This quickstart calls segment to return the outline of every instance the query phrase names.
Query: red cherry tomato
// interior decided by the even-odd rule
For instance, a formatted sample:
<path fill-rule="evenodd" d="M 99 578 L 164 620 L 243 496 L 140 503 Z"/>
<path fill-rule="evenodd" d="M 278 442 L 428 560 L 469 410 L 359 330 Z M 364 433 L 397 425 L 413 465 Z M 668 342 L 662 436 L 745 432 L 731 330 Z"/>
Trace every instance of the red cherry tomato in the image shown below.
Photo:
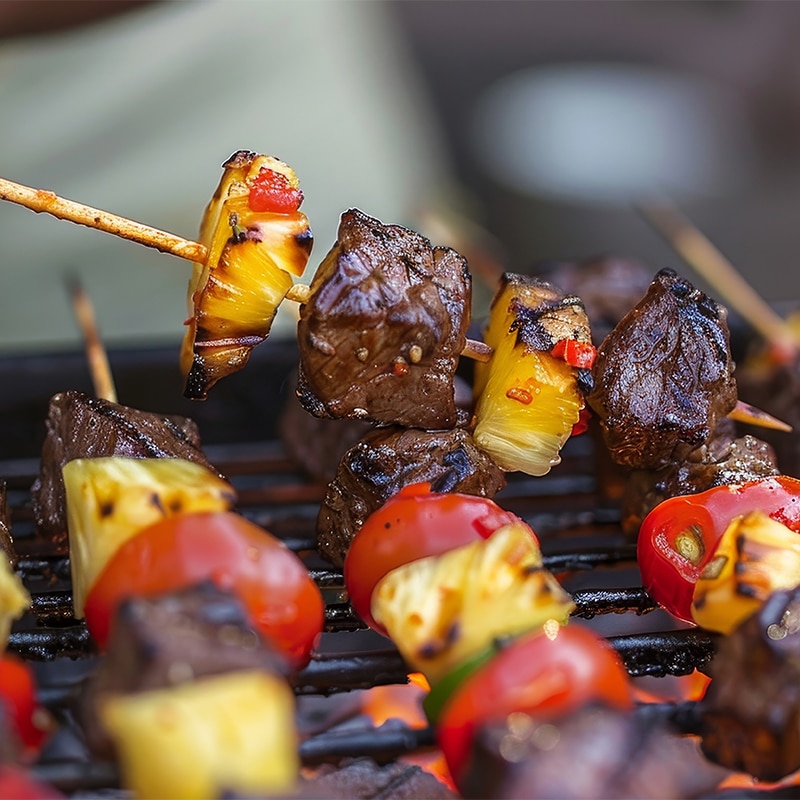
<path fill-rule="evenodd" d="M 38 751 L 48 733 L 49 725 L 43 723 L 47 721 L 47 712 L 38 704 L 36 683 L 31 665 L 11 653 L 6 653 L 0 659 L 0 703 L 22 745 L 30 752 Z"/>
<path fill-rule="evenodd" d="M 437 739 L 456 785 L 470 756 L 473 739 L 482 725 L 503 719 L 512 712 L 523 712 L 549 720 L 594 702 L 600 702 L 615 708 L 626 709 L 632 706 L 632 691 L 627 673 L 617 654 L 603 639 L 586 627 L 570 623 L 551 637 L 542 631 L 517 639 L 463 681 L 442 708 L 437 727 Z"/>
<path fill-rule="evenodd" d="M 280 541 L 255 524 L 232 512 L 183 513 L 167 518 L 145 529 L 123 544 L 109 562 L 89 592 L 85 606 L 86 625 L 99 647 L 105 646 L 117 607 L 124 599 L 136 596 L 151 596 L 184 588 L 209 579 L 221 588 L 232 591 L 240 598 L 255 628 L 280 648 L 297 668 L 307 663 L 324 622 L 324 604 L 321 594 L 300 559 Z"/>
<path fill-rule="evenodd" d="M 760 510 L 795 531 L 800 531 L 800 480 L 785 476 L 776 476 L 742 484 L 717 487 L 697 494 L 675 497 L 661 503 L 647 515 L 641 526 L 638 538 L 637 555 L 644 587 L 659 604 L 679 619 L 692 622 L 691 608 L 695 585 L 704 568 L 712 558 L 721 538 L 732 519 L 754 510 Z"/>
<path fill-rule="evenodd" d="M 393 569 L 420 558 L 438 555 L 488 536 L 500 527 L 520 520 L 516 515 L 501 508 L 488 498 L 456 493 L 432 493 L 429 482 L 406 486 L 366 519 L 351 543 L 344 564 L 344 579 L 353 609 L 371 627 L 385 635 L 385 629 L 374 620 L 370 612 L 371 597 L 375 585 Z M 530 536 L 536 540 L 535 532 L 530 528 Z"/>
<path fill-rule="evenodd" d="M 289 213 L 297 211 L 303 201 L 303 192 L 298 188 L 292 187 L 284 175 L 268 168 L 262 168 L 254 181 L 249 193 L 248 204 L 251 211 L 258 212 Z"/>

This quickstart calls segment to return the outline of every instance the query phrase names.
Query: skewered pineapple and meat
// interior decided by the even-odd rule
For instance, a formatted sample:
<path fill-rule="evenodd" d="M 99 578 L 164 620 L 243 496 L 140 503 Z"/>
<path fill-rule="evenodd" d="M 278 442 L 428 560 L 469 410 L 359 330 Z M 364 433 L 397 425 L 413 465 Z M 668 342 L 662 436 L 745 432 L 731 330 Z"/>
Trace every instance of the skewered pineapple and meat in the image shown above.
<path fill-rule="evenodd" d="M 298 331 L 301 358 L 298 396 L 308 412 L 323 417 L 353 417 L 395 427 L 376 430 L 346 455 L 340 473 L 392 450 L 412 457 L 376 478 L 372 465 L 362 471 L 374 484 L 347 532 L 350 539 L 371 510 L 409 482 L 433 478 L 441 488 L 460 489 L 479 472 L 494 478 L 478 481 L 475 492 L 489 496 L 503 485 L 503 470 L 542 475 L 559 462 L 559 450 L 573 431 L 582 428 L 586 393 L 601 422 L 610 451 L 627 467 L 659 471 L 693 456 L 710 471 L 728 475 L 727 461 L 739 462 L 738 452 L 754 453 L 769 473 L 769 458 L 759 446 L 718 437 L 724 446 L 713 446 L 712 434 L 737 403 L 723 309 L 669 271 L 660 272 L 644 299 L 603 342 L 597 364 L 588 323 L 581 301 L 540 280 L 507 274 L 493 303 L 486 338 L 492 358 L 476 367 L 474 414 L 470 419 L 457 411 L 453 383 L 469 320 L 469 274 L 464 260 L 453 250 L 432 247 L 425 238 L 398 226 L 387 226 L 354 209 L 343 214 L 338 240 L 302 298 Z M 215 381 L 244 365 L 253 346 L 266 338 L 275 310 L 304 269 L 311 241 L 306 219 L 298 210 L 302 197 L 293 171 L 277 160 L 241 151 L 230 159 L 200 228 L 204 258 L 198 261 L 189 287 L 193 309 L 182 355 L 188 396 L 202 398 Z M 559 627 L 571 610 L 570 598 L 542 568 L 537 544 L 524 527 L 503 526 L 485 540 L 401 566 L 382 578 L 375 591 L 374 618 L 401 642 L 408 659 L 438 682 L 497 636 L 517 636 L 541 624 Z M 99 495 L 81 510 L 83 489 L 96 483 L 83 470 L 103 467 L 102 461 L 83 461 L 67 453 L 72 433 L 53 426 L 67 483 L 75 557 L 80 555 L 83 533 L 115 510 Z M 139 719 L 152 721 L 162 714 L 161 700 L 132 705 L 117 697 L 102 714 L 118 735 Z M 412 463 L 433 451 L 441 452 L 441 463 L 434 475 L 416 472 Z M 511 619 L 499 611 L 507 595 L 533 615 Z M 162 497 L 154 506 L 163 517 L 186 508 Z M 133 538 L 113 533 L 100 539 L 121 552 Z M 136 763 L 145 751 L 120 739 L 118 746 Z M 346 504 L 347 489 L 334 483 L 336 512 Z M 326 554 L 342 561 L 349 538 Z M 191 702 L 180 688 L 167 703 Z M 115 556 L 103 552 L 96 570 Z M 53 527 L 63 535 L 63 502 L 61 519 Z M 147 471 L 146 459 L 132 469 Z"/>

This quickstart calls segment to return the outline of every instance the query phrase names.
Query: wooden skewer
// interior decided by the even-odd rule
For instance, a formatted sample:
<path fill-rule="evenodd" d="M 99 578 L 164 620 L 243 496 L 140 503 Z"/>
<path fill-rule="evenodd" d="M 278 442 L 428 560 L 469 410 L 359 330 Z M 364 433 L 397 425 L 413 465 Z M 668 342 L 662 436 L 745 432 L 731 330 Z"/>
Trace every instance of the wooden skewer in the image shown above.
<path fill-rule="evenodd" d="M 119 237 L 141 244 L 195 263 L 205 263 L 209 251 L 204 245 L 126 218 L 61 197 L 51 191 L 24 186 L 0 177 L 0 199 L 21 205 L 37 213 L 48 213 L 57 218 L 103 231 Z M 462 354 L 466 357 L 485 362 L 490 360 L 493 351 L 490 347 L 479 341 L 468 339 Z M 310 296 L 310 287 L 303 284 L 295 284 L 286 295 L 287 300 L 300 303 L 307 303 Z"/>
<path fill-rule="evenodd" d="M 792 432 L 792 426 L 760 409 L 742 401 L 738 401 L 735 407 L 727 416 L 736 421 L 775 430 L 786 432 Z"/>
<path fill-rule="evenodd" d="M 84 338 L 86 353 L 96 397 L 117 403 L 117 396 L 112 373 L 105 348 L 98 331 L 92 303 L 79 280 L 74 277 L 68 277 L 66 281 L 68 290 L 70 294 L 75 315 Z"/>
<path fill-rule="evenodd" d="M 61 219 L 100 230 L 179 257 L 193 262 L 204 263 L 208 255 L 207 249 L 204 245 L 110 213 L 60 197 L 51 191 L 33 188 L 18 184 L 0 177 L 0 198 L 23 206 L 37 213 L 47 213 Z"/>
<path fill-rule="evenodd" d="M 795 350 L 799 347 L 797 339 L 785 323 L 752 289 L 707 239 L 669 207 L 663 204 L 642 206 L 642 211 L 667 238 L 677 251 L 747 319 L 772 342 Z M 38 213 L 48 213 L 58 218 L 91 227 L 197 263 L 204 263 L 209 253 L 204 245 L 116 215 L 60 197 L 51 191 L 31 188 L 0 177 L 0 198 L 23 206 Z M 116 392 L 104 347 L 98 335 L 91 304 L 82 287 L 74 281 L 70 284 L 76 316 L 83 331 L 97 396 L 116 402 Z M 790 426 L 758 409 L 740 402 L 730 416 L 748 423 L 783 430 L 791 430 Z M 488 362 L 493 354 L 492 348 L 481 341 L 468 339 L 461 355 L 482 362 Z M 297 283 L 287 292 L 286 299 L 300 303 L 308 302 L 311 287 Z"/>
<path fill-rule="evenodd" d="M 712 242 L 693 225 L 670 202 L 660 199 L 638 205 L 639 210 L 648 221 L 698 274 L 706 280 L 731 308 L 735 310 L 783 356 L 789 358 L 796 354 L 800 348 L 800 341 L 787 323 L 770 307 Z"/>

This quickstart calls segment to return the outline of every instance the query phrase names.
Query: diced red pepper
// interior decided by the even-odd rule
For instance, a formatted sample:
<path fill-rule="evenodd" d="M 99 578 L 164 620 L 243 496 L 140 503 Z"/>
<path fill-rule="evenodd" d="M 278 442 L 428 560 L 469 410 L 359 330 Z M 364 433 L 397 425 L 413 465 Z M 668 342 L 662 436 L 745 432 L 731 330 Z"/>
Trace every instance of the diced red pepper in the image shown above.
<path fill-rule="evenodd" d="M 262 168 L 254 181 L 249 193 L 248 202 L 250 210 L 257 212 L 290 213 L 297 211 L 303 201 L 303 192 L 298 188 L 292 187 L 286 176 L 274 170 Z"/>
<path fill-rule="evenodd" d="M 596 349 L 591 343 L 583 342 L 572 339 L 562 339 L 555 344 L 549 353 L 555 358 L 562 358 L 565 362 L 571 366 L 582 369 L 591 369 L 594 364 L 597 353 Z"/>

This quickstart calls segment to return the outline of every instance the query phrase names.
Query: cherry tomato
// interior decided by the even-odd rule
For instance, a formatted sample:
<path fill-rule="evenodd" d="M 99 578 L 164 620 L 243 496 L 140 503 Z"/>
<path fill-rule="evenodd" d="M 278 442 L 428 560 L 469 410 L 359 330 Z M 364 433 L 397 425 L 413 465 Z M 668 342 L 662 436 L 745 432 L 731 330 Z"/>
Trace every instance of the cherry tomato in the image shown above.
<path fill-rule="evenodd" d="M 785 476 L 776 476 L 742 484 L 717 487 L 697 494 L 675 497 L 661 503 L 647 515 L 640 528 L 637 551 L 643 586 L 659 604 L 679 619 L 692 622 L 691 608 L 695 585 L 705 566 L 711 561 L 719 541 L 732 519 L 755 510 L 760 510 L 795 531 L 800 531 L 800 480 Z"/>
<path fill-rule="evenodd" d="M 49 727 L 49 719 L 47 713 L 37 702 L 37 689 L 33 671 L 30 665 L 17 656 L 7 652 L 0 659 L 0 703 L 20 741 L 24 748 L 30 752 L 38 751 L 47 735 Z"/>
<path fill-rule="evenodd" d="M 209 579 L 221 588 L 232 591 L 240 598 L 255 628 L 280 648 L 297 668 L 307 663 L 324 622 L 324 604 L 321 594 L 300 559 L 280 541 L 255 524 L 232 512 L 183 513 L 164 519 L 145 529 L 123 544 L 110 560 L 89 592 L 85 606 L 86 625 L 99 647 L 105 646 L 117 607 L 124 599 L 135 596 L 151 596 L 184 588 Z"/>
<path fill-rule="evenodd" d="M 298 188 L 292 187 L 286 177 L 279 172 L 265 167 L 260 170 L 251 187 L 248 198 L 248 207 L 255 212 L 291 213 L 297 211 L 303 201 L 303 192 Z"/>
<path fill-rule="evenodd" d="M 553 635 L 543 630 L 517 639 L 463 681 L 442 708 L 437 728 L 437 739 L 456 785 L 469 758 L 473 739 L 482 725 L 503 719 L 513 712 L 524 712 L 545 719 L 551 719 L 594 702 L 600 702 L 615 708 L 626 709 L 632 706 L 632 690 L 627 673 L 615 651 L 599 636 L 584 626 L 571 624 L 560 628 Z"/>
<path fill-rule="evenodd" d="M 353 609 L 371 627 L 385 635 L 385 629 L 373 619 L 370 610 L 372 592 L 377 583 L 393 569 L 420 558 L 438 555 L 488 536 L 500 527 L 521 520 L 512 513 L 504 510 L 488 498 L 456 493 L 433 493 L 428 482 L 405 487 L 367 518 L 351 543 L 344 564 L 344 579 Z M 531 528 L 530 535 L 538 542 Z"/>

